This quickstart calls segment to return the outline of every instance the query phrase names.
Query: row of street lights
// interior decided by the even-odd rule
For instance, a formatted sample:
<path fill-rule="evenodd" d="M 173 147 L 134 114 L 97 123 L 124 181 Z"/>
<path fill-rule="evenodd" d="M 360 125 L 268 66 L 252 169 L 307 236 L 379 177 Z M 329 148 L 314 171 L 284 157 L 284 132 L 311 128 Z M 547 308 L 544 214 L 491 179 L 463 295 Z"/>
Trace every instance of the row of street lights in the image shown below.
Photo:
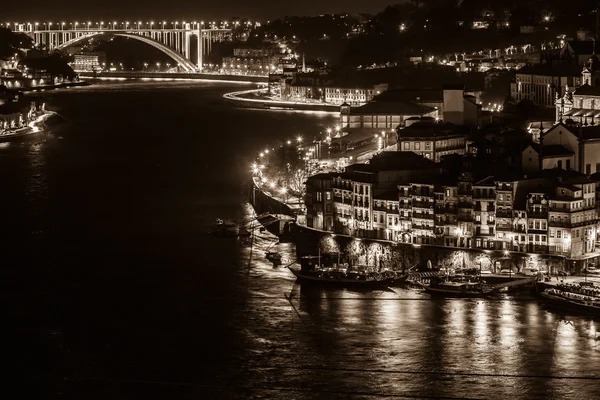
<path fill-rule="evenodd" d="M 0 25 L 9 28 L 13 25 L 16 31 L 26 30 L 27 31 L 37 30 L 39 26 L 43 26 L 45 30 L 50 29 L 54 26 L 58 29 L 65 29 L 65 25 L 72 29 L 78 29 L 81 25 L 82 29 L 105 29 L 105 21 L 94 22 L 90 21 L 81 23 L 76 21 L 74 22 L 45 22 L 41 23 L 37 22 L 13 23 L 8 22 L 4 23 L 0 23 Z M 247 21 L 241 25 L 239 21 L 228 22 L 230 21 L 212 21 L 208 22 L 200 21 L 192 21 L 188 22 L 184 21 L 176 21 L 170 22 L 164 21 L 155 23 L 162 29 L 187 29 L 188 24 L 193 28 L 198 28 L 206 26 L 215 29 L 229 29 L 239 27 L 240 25 L 250 27 L 260 27 L 262 23 Z M 123 22 L 114 21 L 106 23 L 106 28 L 110 28 L 114 29 L 118 26 L 128 29 L 130 25 L 135 29 L 154 29 L 155 22 L 151 21 L 145 22 L 141 21 L 133 22 L 125 21 Z M 166 27 L 170 24 L 170 28 Z M 181 28 L 177 28 L 180 24 Z"/>

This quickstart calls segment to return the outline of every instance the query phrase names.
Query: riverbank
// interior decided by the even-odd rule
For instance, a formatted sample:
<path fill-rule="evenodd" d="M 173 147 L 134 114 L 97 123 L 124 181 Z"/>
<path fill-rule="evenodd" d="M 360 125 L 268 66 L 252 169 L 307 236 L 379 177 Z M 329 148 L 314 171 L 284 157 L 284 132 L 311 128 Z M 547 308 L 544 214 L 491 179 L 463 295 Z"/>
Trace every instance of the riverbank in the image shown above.
<path fill-rule="evenodd" d="M 204 80 L 237 83 L 268 83 L 268 76 L 244 75 L 211 74 L 203 73 L 170 73 L 150 72 L 128 71 L 106 71 L 101 73 L 85 72 L 80 72 L 79 76 L 84 78 L 93 79 L 109 79 L 124 80 L 128 79 L 155 80 Z"/>
<path fill-rule="evenodd" d="M 263 95 L 267 91 L 264 89 L 253 89 L 251 90 L 234 92 L 223 95 L 224 99 L 240 104 L 252 107 L 261 107 L 271 109 L 298 110 L 303 111 L 315 111 L 333 113 L 339 113 L 339 106 L 332 105 L 328 104 L 318 103 L 296 102 L 271 99 Z"/>
<path fill-rule="evenodd" d="M 75 87 L 79 87 L 88 86 L 91 84 L 86 81 L 79 81 L 77 82 L 67 82 L 50 85 L 42 85 L 20 89 L 21 91 L 26 92 L 33 92 L 51 90 L 66 88 Z"/>

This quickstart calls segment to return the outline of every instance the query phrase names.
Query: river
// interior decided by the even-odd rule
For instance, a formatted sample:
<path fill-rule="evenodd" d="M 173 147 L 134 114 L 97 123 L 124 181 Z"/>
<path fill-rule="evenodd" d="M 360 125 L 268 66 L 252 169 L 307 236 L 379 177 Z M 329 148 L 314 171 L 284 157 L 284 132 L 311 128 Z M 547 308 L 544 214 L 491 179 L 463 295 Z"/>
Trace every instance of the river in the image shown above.
<path fill-rule="evenodd" d="M 274 244 L 274 238 L 261 231 L 254 242 L 209 236 L 207 230 L 216 217 L 248 218 L 252 212 L 244 200 L 242 189 L 253 157 L 267 145 L 303 134 L 306 138 L 336 123 L 333 116 L 325 114 L 243 109 L 224 102 L 221 94 L 252 87 L 228 82 L 99 82 L 93 86 L 41 93 L 51 107 L 71 122 L 42 135 L 0 145 L 1 208 L 2 212 L 0 296 L 5 334 L 3 359 L 13 372 L 18 393 L 39 398 L 127 399 L 132 398 L 241 399 L 251 398 L 320 399 L 428 398 L 475 399 L 600 399 L 600 321 L 550 311 L 527 295 L 503 295 L 491 300 L 432 300 L 419 292 L 398 288 L 370 293 L 301 287 L 286 269 L 274 269 L 264 259 L 264 251 Z M 292 245 L 278 245 L 288 260 L 295 258 Z"/>

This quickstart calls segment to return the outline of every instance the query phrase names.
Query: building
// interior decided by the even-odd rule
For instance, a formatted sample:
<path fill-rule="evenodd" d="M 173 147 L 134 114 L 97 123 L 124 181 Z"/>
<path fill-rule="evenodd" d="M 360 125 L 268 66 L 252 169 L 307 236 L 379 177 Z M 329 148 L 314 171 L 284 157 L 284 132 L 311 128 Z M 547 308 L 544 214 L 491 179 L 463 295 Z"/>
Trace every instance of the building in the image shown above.
<path fill-rule="evenodd" d="M 522 151 L 522 170 L 524 173 L 535 172 L 543 170 L 556 168 L 568 170 L 575 167 L 575 155 L 573 151 L 568 149 L 561 145 L 547 145 L 541 146 L 535 143 L 531 143 Z"/>
<path fill-rule="evenodd" d="M 551 160 L 543 154 L 550 154 L 553 152 L 561 153 L 555 158 L 555 164 L 557 168 L 561 168 L 566 170 L 571 169 L 589 175 L 600 171 L 600 125 L 592 125 L 582 126 L 569 121 L 569 123 L 559 123 L 544 133 L 540 140 L 541 144 L 540 152 L 542 152 L 542 158 L 546 159 L 546 165 L 553 165 Z M 535 155 L 531 153 L 532 157 L 529 157 L 530 152 L 524 153 L 523 156 L 528 163 L 528 167 L 535 163 Z M 572 152 L 572 157 L 566 153 Z M 553 147 L 547 146 L 559 146 L 563 148 Z M 557 161 L 561 161 L 560 165 Z"/>
<path fill-rule="evenodd" d="M 549 253 L 562 255 L 572 258 L 579 258 L 595 252 L 597 216 L 595 197 L 596 193 L 594 182 L 584 178 L 570 183 L 562 183 L 557 186 L 554 195 L 549 202 Z"/>
<path fill-rule="evenodd" d="M 600 255 L 596 250 L 597 219 L 596 184 L 578 172 L 556 169 L 543 171 L 532 178 L 477 177 L 479 168 L 470 156 L 463 156 L 465 170 L 457 176 L 441 174 L 437 164 L 413 153 L 405 154 L 390 152 L 373 160 L 372 164 L 360 164 L 349 166 L 343 174 L 318 174 L 316 181 L 331 180 L 331 186 L 324 182 L 306 189 L 318 199 L 323 210 L 327 210 L 329 186 L 333 195 L 331 213 L 324 211 L 323 217 L 317 216 L 317 221 L 324 221 L 333 214 L 333 232 L 368 238 L 376 238 L 418 245 L 433 245 L 484 250 L 488 253 L 499 250 L 500 259 L 515 251 L 527 258 L 527 265 L 535 266 L 539 257 L 531 255 L 544 255 L 547 264 L 538 265 L 545 269 L 551 265 L 555 274 L 558 268 L 577 272 L 587 265 L 599 263 Z M 309 211 L 313 221 L 317 213 Z M 313 227 L 321 224 L 312 222 Z"/>
<path fill-rule="evenodd" d="M 331 174 L 317 174 L 308 178 L 305 184 L 306 188 L 306 193 L 304 199 L 307 211 L 307 226 L 312 228 L 330 231 L 333 231 L 333 197 L 331 183 L 332 183 Z"/>
<path fill-rule="evenodd" d="M 431 118 L 411 118 L 406 121 L 406 127 L 397 129 L 397 150 L 403 152 L 413 152 L 426 158 L 440 163 L 442 157 L 452 154 L 462 155 L 466 154 L 466 139 L 468 134 L 468 130 L 450 123 L 446 122 L 437 121 Z"/>
<path fill-rule="evenodd" d="M 560 51 L 559 56 L 560 59 L 568 62 L 572 62 L 579 67 L 583 67 L 588 60 L 596 53 L 596 47 L 595 40 L 572 40 L 564 43 L 563 47 Z"/>
<path fill-rule="evenodd" d="M 106 65 L 106 54 L 102 52 L 87 52 L 83 53 L 73 54 L 73 62 L 69 64 L 76 71 L 96 71 L 104 69 Z"/>
<path fill-rule="evenodd" d="M 336 232 L 355 235 L 361 237 L 373 237 L 386 238 L 385 231 L 374 230 L 381 222 L 374 223 L 374 199 L 389 201 L 389 192 L 397 189 L 397 185 L 403 182 L 418 181 L 422 179 L 428 179 L 439 174 L 441 170 L 438 164 L 412 153 L 406 154 L 395 152 L 383 152 L 373 157 L 369 164 L 355 164 L 348 166 L 343 174 L 331 174 L 335 216 L 334 227 Z M 399 214 L 398 226 L 402 225 Z"/>
<path fill-rule="evenodd" d="M 372 100 L 376 96 L 382 93 L 388 89 L 388 84 L 378 84 L 373 86 L 358 87 L 358 85 L 346 86 L 328 86 L 323 88 L 325 94 L 324 101 L 329 104 L 338 105 L 347 104 L 351 106 L 361 106 Z"/>
<path fill-rule="evenodd" d="M 563 96 L 565 93 L 565 87 L 578 87 L 582 84 L 581 79 L 581 68 L 575 64 L 539 64 L 535 65 L 527 65 L 523 67 L 516 72 L 515 80 L 511 84 L 511 98 L 516 101 L 529 100 L 538 105 L 548 107 L 552 107 L 557 96 Z"/>

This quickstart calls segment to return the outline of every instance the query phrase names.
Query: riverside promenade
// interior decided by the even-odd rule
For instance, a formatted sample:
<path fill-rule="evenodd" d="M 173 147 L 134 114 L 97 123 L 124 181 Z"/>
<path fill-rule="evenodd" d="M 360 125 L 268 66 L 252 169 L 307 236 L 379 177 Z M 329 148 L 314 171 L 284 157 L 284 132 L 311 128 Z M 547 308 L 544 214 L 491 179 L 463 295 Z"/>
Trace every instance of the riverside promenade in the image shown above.
<path fill-rule="evenodd" d="M 273 109 L 280 109 L 306 111 L 312 111 L 338 113 L 339 111 L 339 106 L 318 102 L 297 102 L 273 99 L 263 96 L 267 93 L 266 89 L 250 89 L 252 90 L 247 90 L 228 93 L 223 95 L 224 99 L 253 107 L 260 106 Z"/>

